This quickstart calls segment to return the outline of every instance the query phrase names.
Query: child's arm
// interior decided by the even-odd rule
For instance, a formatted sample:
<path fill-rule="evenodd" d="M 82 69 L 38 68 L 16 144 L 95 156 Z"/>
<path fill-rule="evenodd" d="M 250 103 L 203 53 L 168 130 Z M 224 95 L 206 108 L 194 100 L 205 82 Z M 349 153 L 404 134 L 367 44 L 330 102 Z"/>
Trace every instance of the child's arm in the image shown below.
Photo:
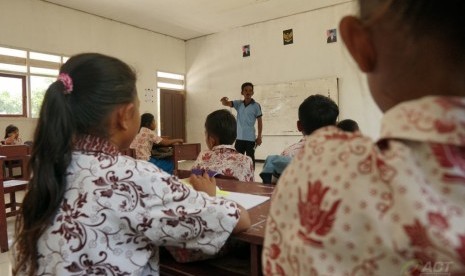
<path fill-rule="evenodd" d="M 248 212 L 245 208 L 238 204 L 237 205 L 240 210 L 240 216 L 238 221 L 232 232 L 234 233 L 238 233 L 247 230 L 251 225 L 250 217 Z"/>
<path fill-rule="evenodd" d="M 176 144 L 182 144 L 184 142 L 183 139 L 164 139 L 159 143 L 158 144 L 158 145 L 165 146 L 170 146 Z"/>
<path fill-rule="evenodd" d="M 229 101 L 228 97 L 222 97 L 224 98 L 220 98 L 222 99 L 220 100 L 224 106 L 232 107 L 233 106 L 233 102 L 231 101 Z"/>

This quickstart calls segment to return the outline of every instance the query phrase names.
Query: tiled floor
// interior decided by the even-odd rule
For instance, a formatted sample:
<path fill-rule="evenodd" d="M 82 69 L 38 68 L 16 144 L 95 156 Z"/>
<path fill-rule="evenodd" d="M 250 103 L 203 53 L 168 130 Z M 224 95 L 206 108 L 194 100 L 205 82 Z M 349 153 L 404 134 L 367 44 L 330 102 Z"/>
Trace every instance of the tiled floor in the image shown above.
<path fill-rule="evenodd" d="M 11 251 L 0 254 L 0 276 L 12 276 L 11 269 Z M 9 244 L 11 245 L 13 241 L 14 231 L 14 227 L 15 219 L 11 217 L 7 219 L 8 226 L 8 230 Z M 259 177 L 259 173 L 260 173 L 264 164 L 257 161 L 255 171 L 255 181 L 261 182 L 261 178 Z M 192 161 L 181 161 L 179 164 L 179 169 L 184 169 L 189 171 L 192 166 Z M 22 196 L 20 191 L 17 196 L 20 201 L 23 195 Z M 9 198 L 5 197 L 5 199 L 8 203 Z"/>

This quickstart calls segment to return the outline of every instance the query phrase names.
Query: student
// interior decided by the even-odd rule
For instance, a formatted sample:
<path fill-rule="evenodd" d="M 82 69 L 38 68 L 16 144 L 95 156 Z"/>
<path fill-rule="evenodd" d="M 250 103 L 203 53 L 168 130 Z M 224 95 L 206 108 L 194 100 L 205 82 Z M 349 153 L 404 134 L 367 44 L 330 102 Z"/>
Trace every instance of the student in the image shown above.
<path fill-rule="evenodd" d="M 237 136 L 235 144 L 235 148 L 239 153 L 246 154 L 251 157 L 255 167 L 255 150 L 256 146 L 260 146 L 262 142 L 262 114 L 260 104 L 253 99 L 252 97 L 254 93 L 253 88 L 253 83 L 247 82 L 242 84 L 241 89 L 241 93 L 244 97 L 244 101 L 238 100 L 231 101 L 226 97 L 221 98 L 221 101 L 224 106 L 233 107 L 237 112 Z M 255 137 L 255 121 L 257 121 L 258 129 L 258 135 Z"/>
<path fill-rule="evenodd" d="M 174 165 L 172 159 L 161 159 L 151 156 L 152 148 L 154 144 L 162 146 L 170 146 L 176 144 L 182 144 L 184 140 L 180 139 L 166 139 L 162 138 L 155 133 L 156 125 L 155 119 L 153 115 L 149 113 L 144 113 L 141 117 L 141 122 L 139 132 L 129 147 L 135 149 L 136 158 L 141 160 L 145 160 L 150 162 L 154 164 L 168 173 L 173 174 Z"/>
<path fill-rule="evenodd" d="M 212 112 L 206 117 L 205 128 L 206 143 L 209 150 L 202 152 L 198 157 L 193 166 L 193 171 L 211 171 L 222 175 L 236 178 L 241 181 L 250 182 L 254 182 L 254 171 L 252 161 L 250 157 L 237 152 L 232 145 L 236 136 L 236 120 L 232 114 L 227 109 L 223 109 Z"/>
<path fill-rule="evenodd" d="M 368 137 L 343 133 L 334 127 L 320 129 L 309 136 L 302 153 L 295 157 L 278 182 L 267 221 L 263 255 L 264 275 L 422 275 L 430 274 L 465 275 L 465 84 L 463 76 L 465 65 L 463 50 L 465 46 L 465 2 L 460 0 L 450 1 L 426 0 L 359 0 L 361 13 L 359 18 L 351 16 L 343 18 L 340 24 L 340 33 L 347 48 L 361 70 L 366 73 L 372 96 L 384 114 L 380 139 L 374 142 Z"/>
<path fill-rule="evenodd" d="M 215 196 L 215 180 L 206 176 L 191 176 L 190 181 L 195 189 L 182 185 L 178 179 L 160 170 L 147 161 L 137 160 L 121 154 L 120 149 L 126 149 L 137 134 L 140 119 L 135 74 L 130 67 L 118 59 L 98 54 L 89 53 L 72 56 L 61 68 L 58 80 L 51 84 L 45 95 L 35 133 L 34 148 L 31 158 L 32 177 L 18 217 L 16 230 L 14 275 L 159 275 L 158 246 L 175 246 L 202 250 L 206 253 L 214 254 L 220 249 L 231 233 L 246 229 L 250 224 L 247 211 L 233 202 Z"/>
<path fill-rule="evenodd" d="M 264 183 L 271 184 L 275 184 L 283 172 L 294 156 L 295 156 L 301 151 L 304 146 L 306 139 L 305 137 L 309 135 L 319 128 L 336 124 L 336 121 L 339 114 L 339 110 L 337 105 L 331 98 L 317 94 L 308 97 L 299 105 L 298 114 L 297 129 L 303 134 L 303 138 L 298 142 L 288 147 L 279 155 L 271 155 L 266 157 L 264 164 L 263 169 L 260 175 Z"/>
<path fill-rule="evenodd" d="M 356 121 L 350 119 L 346 119 L 337 123 L 337 127 L 342 130 L 348 132 L 360 132 L 359 126 L 358 125 Z"/>
<path fill-rule="evenodd" d="M 293 157 L 302 149 L 305 143 L 305 137 L 309 135 L 319 128 L 332 125 L 336 125 L 337 118 L 339 114 L 339 109 L 336 103 L 328 97 L 317 94 L 310 96 L 303 101 L 299 107 L 298 114 L 297 128 L 304 136 L 299 142 L 292 145 L 285 149 L 281 154 L 282 156 Z"/>
<path fill-rule="evenodd" d="M 14 125 L 11 124 L 7 126 L 5 130 L 5 134 L 4 141 L 2 141 L 2 144 L 9 145 L 17 145 L 24 144 L 19 136 L 19 128 Z"/>

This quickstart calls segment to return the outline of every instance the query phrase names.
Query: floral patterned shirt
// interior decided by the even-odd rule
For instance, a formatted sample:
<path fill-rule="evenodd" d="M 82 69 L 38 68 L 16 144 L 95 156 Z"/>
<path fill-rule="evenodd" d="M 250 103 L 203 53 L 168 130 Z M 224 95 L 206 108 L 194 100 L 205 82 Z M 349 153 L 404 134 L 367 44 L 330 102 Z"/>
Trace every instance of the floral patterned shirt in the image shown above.
<path fill-rule="evenodd" d="M 434 273 L 443 272 L 447 275 L 465 275 L 465 98 L 455 97 L 426 97 L 421 99 L 400 104 L 388 111 L 383 118 L 381 138 L 377 143 L 362 135 L 343 132 L 332 126 L 321 129 L 308 137 L 303 151 L 296 156 L 280 178 L 274 193 L 267 223 L 262 262 L 265 275 L 439 275 Z"/>
<path fill-rule="evenodd" d="M 197 169 L 216 172 L 226 176 L 231 176 L 236 178 L 241 181 L 248 182 L 254 182 L 254 170 L 252 161 L 250 157 L 240 153 L 238 153 L 232 145 L 218 145 L 209 150 L 201 152 L 198 157 L 193 166 L 193 169 Z"/>
<path fill-rule="evenodd" d="M 134 139 L 129 148 L 135 149 L 136 158 L 142 160 L 148 161 L 151 156 L 151 151 L 154 143 L 159 144 L 163 139 L 159 136 L 153 131 L 145 127 L 141 127 L 139 132 Z"/>
<path fill-rule="evenodd" d="M 158 246 L 173 246 L 201 250 L 207 254 L 215 254 L 223 245 L 237 223 L 240 214 L 236 204 L 223 198 L 210 197 L 206 193 L 198 192 L 187 186 L 180 183 L 177 178 L 167 174 L 148 162 L 121 155 L 115 147 L 99 138 L 87 136 L 76 143 L 71 163 L 68 168 L 67 187 L 63 200 L 49 227 L 38 241 L 38 275 L 159 275 Z"/>
<path fill-rule="evenodd" d="M 300 152 L 304 147 L 306 139 L 305 140 L 305 137 L 298 142 L 286 148 L 281 154 L 283 156 L 291 157 L 292 158 Z"/>

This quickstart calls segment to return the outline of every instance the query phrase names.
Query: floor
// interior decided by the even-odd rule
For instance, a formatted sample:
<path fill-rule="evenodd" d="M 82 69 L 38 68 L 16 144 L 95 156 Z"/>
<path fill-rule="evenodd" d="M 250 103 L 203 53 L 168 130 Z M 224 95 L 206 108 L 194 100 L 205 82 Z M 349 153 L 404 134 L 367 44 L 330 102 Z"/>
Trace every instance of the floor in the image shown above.
<path fill-rule="evenodd" d="M 0 276 L 12 276 L 11 269 L 11 251 L 0 254 Z M 8 228 L 9 244 L 11 245 L 13 241 L 14 232 L 14 228 L 15 218 L 11 217 L 7 219 Z M 261 182 L 261 177 L 260 179 L 259 174 L 263 167 L 263 163 L 257 161 L 255 171 L 255 181 Z M 179 169 L 183 169 L 190 170 L 193 161 L 181 161 L 179 164 Z M 21 200 L 23 196 L 23 192 L 17 192 L 17 200 Z M 5 197 L 5 199 L 8 203 L 9 198 Z"/>

